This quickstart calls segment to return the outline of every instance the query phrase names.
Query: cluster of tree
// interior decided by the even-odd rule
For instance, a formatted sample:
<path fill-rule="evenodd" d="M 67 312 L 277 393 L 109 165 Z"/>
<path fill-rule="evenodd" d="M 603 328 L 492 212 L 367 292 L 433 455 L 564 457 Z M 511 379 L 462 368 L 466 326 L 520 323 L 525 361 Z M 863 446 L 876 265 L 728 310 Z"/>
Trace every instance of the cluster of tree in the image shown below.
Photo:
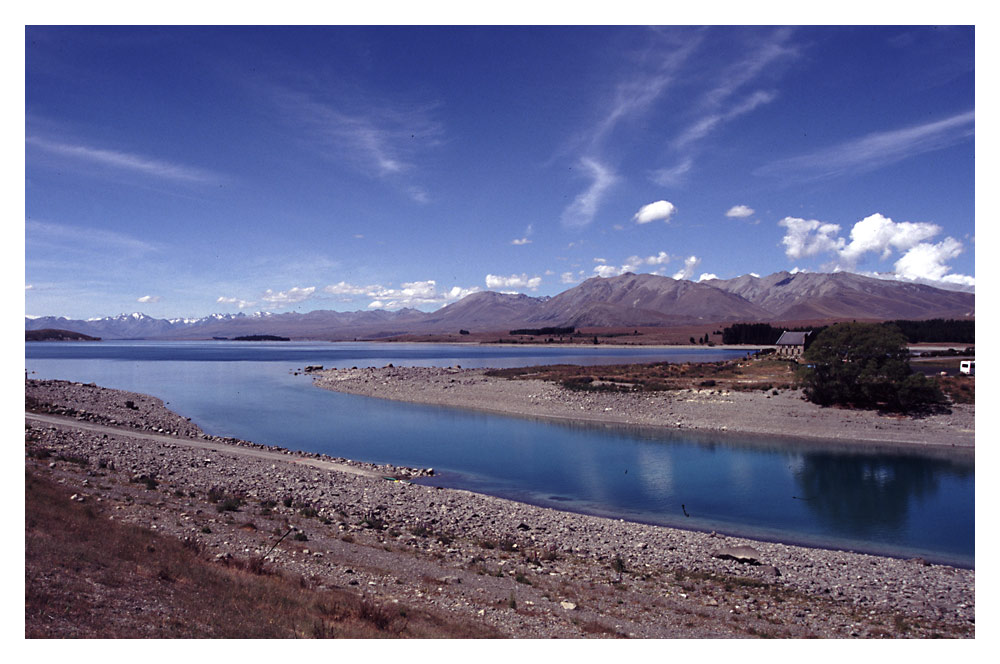
<path fill-rule="evenodd" d="M 68 330 L 46 328 L 39 330 L 25 330 L 25 341 L 100 341 L 100 338 Z"/>
<path fill-rule="evenodd" d="M 290 341 L 290 338 L 273 335 L 248 335 L 246 336 L 238 336 L 233 338 L 234 341 Z"/>
<path fill-rule="evenodd" d="M 707 332 L 704 336 L 698 338 L 697 340 L 693 337 L 689 338 L 691 344 L 706 344 L 715 345 L 710 340 L 710 336 Z"/>
<path fill-rule="evenodd" d="M 975 344 L 975 320 L 933 319 L 931 320 L 897 320 L 885 324 L 888 325 L 895 325 L 906 337 L 909 343 L 943 342 Z"/>
<path fill-rule="evenodd" d="M 922 357 L 975 357 L 975 347 L 967 347 L 963 350 L 954 348 L 950 348 L 942 350 L 932 350 L 915 353 L 915 355 Z"/>
<path fill-rule="evenodd" d="M 925 409 L 944 403 L 944 397 L 937 383 L 910 369 L 906 336 L 896 326 L 880 324 L 840 323 L 827 328 L 817 335 L 803 356 L 807 364 L 801 371 L 800 379 L 806 398 L 820 405 L 842 405 L 905 412 Z"/>
<path fill-rule="evenodd" d="M 722 330 L 722 344 L 767 345 L 774 344 L 782 334 L 784 328 L 776 328 L 767 323 L 736 323 Z"/>
<path fill-rule="evenodd" d="M 534 336 L 555 335 L 570 335 L 575 333 L 575 327 L 544 327 L 540 328 L 529 328 L 510 330 L 509 335 L 530 335 Z"/>

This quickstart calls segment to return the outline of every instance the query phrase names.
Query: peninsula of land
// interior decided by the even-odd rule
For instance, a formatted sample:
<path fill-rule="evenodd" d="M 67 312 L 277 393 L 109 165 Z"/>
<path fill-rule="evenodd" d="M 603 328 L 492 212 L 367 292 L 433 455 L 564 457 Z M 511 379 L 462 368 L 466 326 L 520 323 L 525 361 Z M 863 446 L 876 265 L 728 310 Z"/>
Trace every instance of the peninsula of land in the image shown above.
<path fill-rule="evenodd" d="M 212 436 L 153 397 L 64 381 L 25 381 L 26 518 L 25 553 L 25 636 L 30 637 L 451 637 L 579 638 L 584 637 L 970 638 L 975 636 L 975 571 L 945 565 L 758 541 L 563 512 L 464 491 L 437 488 L 432 470 L 379 466 Z M 444 393 L 456 388 L 451 380 L 490 384 L 475 370 L 423 374 Z M 615 403 L 582 396 L 565 404 L 566 411 L 612 413 Z M 390 383 L 406 372 L 414 382 L 422 373 L 385 370 L 358 373 Z M 548 394 L 527 383 L 535 400 Z"/>
<path fill-rule="evenodd" d="M 736 390 L 714 385 L 667 391 L 639 392 L 568 389 L 552 381 L 529 378 L 512 380 L 487 369 L 391 367 L 336 369 L 313 372 L 315 385 L 325 389 L 386 399 L 470 409 L 516 416 L 704 432 L 792 438 L 808 441 L 840 442 L 856 446 L 911 446 L 946 448 L 962 455 L 975 453 L 975 404 L 950 404 L 947 412 L 915 416 L 818 406 L 803 399 L 801 391 L 788 385 L 764 390 Z"/>

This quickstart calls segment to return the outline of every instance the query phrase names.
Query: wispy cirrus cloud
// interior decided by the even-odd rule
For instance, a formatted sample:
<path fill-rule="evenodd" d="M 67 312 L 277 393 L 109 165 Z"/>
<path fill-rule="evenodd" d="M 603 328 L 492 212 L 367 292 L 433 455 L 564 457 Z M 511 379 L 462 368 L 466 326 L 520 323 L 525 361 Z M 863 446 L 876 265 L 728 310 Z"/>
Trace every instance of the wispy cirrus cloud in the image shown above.
<path fill-rule="evenodd" d="M 598 119 L 576 137 L 577 163 L 591 176 L 591 184 L 566 207 L 562 215 L 563 227 L 580 228 L 588 226 L 593 220 L 606 194 L 618 178 L 608 156 L 608 144 L 612 142 L 620 127 L 632 125 L 646 117 L 672 86 L 688 60 L 700 45 L 703 37 L 702 32 L 686 33 L 653 30 L 648 33 L 653 37 L 648 48 L 633 54 L 623 68 L 624 74 L 598 102 Z"/>
<path fill-rule="evenodd" d="M 328 156 L 374 178 L 381 179 L 403 178 L 414 170 L 424 151 L 440 144 L 444 128 L 434 117 L 435 104 L 405 105 L 388 101 L 373 103 L 349 97 L 330 98 L 322 94 L 284 88 L 273 88 L 270 92 L 285 121 L 303 131 L 308 144 L 321 150 Z M 397 183 L 415 202 L 424 203 L 429 200 L 429 193 L 421 186 L 406 181 Z"/>
<path fill-rule="evenodd" d="M 75 226 L 64 224 L 34 220 L 27 220 L 25 224 L 25 238 L 26 246 L 29 250 L 37 248 L 55 250 L 66 253 L 98 253 L 104 256 L 129 256 L 136 257 L 158 251 L 158 246 L 145 240 L 129 235 L 113 231 Z"/>
<path fill-rule="evenodd" d="M 693 35 L 661 34 L 650 47 L 629 63 L 628 74 L 618 82 L 605 105 L 605 112 L 587 135 L 590 152 L 599 151 L 605 142 L 619 125 L 645 115 L 668 90 L 685 64 L 703 41 L 703 34 L 699 32 Z"/>
<path fill-rule="evenodd" d="M 587 189 L 579 194 L 569 206 L 564 210 L 561 218 L 563 226 L 569 228 L 580 228 L 589 225 L 593 220 L 603 198 L 608 191 L 619 178 L 611 168 L 594 159 L 585 158 L 580 160 L 579 164 L 590 178 L 591 182 Z"/>
<path fill-rule="evenodd" d="M 195 183 L 213 183 L 225 179 L 219 175 L 207 170 L 113 149 L 55 141 L 37 136 L 27 136 L 26 143 L 58 156 L 136 173 L 161 179 Z"/>
<path fill-rule="evenodd" d="M 676 148 L 686 148 L 691 144 L 704 138 L 714 130 L 732 120 L 752 111 L 761 105 L 769 103 L 777 97 L 777 93 L 770 91 L 756 90 L 726 109 L 710 113 L 697 120 L 679 135 L 675 141 Z"/>
<path fill-rule="evenodd" d="M 754 174 L 803 181 L 869 172 L 918 155 L 949 147 L 975 136 L 975 115 L 972 110 L 935 121 L 882 132 L 877 132 L 811 153 L 777 161 L 757 169 Z"/>
<path fill-rule="evenodd" d="M 699 144 L 734 120 L 774 101 L 779 96 L 775 89 L 757 87 L 770 82 L 760 80 L 774 78 L 784 65 L 798 56 L 799 50 L 792 42 L 794 28 L 781 27 L 764 34 L 755 34 L 753 42 L 747 45 L 744 57 L 716 71 L 708 71 L 703 74 L 715 83 L 697 97 L 692 105 L 694 117 L 673 139 L 672 148 L 681 156 L 676 166 L 657 169 L 650 174 L 651 181 L 666 186 L 675 186 L 683 183 L 686 175 L 692 170 L 695 158 L 700 151 Z"/>

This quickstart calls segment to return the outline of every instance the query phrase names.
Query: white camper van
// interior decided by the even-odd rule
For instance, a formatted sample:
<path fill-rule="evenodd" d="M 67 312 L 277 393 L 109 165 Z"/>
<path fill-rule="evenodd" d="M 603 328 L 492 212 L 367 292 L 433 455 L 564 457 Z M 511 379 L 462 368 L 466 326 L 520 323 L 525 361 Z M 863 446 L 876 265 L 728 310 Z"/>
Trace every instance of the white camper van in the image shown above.
<path fill-rule="evenodd" d="M 975 375 L 975 360 L 969 360 L 965 361 L 960 361 L 960 373 L 968 375 Z"/>

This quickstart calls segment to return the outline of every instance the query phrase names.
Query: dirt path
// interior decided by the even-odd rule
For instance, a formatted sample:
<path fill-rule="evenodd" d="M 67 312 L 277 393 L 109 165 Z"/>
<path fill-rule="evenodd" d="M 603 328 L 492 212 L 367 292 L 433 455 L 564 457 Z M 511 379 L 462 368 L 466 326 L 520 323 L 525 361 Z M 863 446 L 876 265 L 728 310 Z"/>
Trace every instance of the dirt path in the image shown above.
<path fill-rule="evenodd" d="M 127 434 L 130 438 L 161 443 L 167 443 L 207 450 L 277 462 L 290 463 L 331 471 L 348 473 L 368 477 L 382 477 L 376 472 L 344 464 L 314 459 L 298 458 L 289 458 L 288 454 L 249 447 L 241 447 L 228 444 L 161 434 L 142 433 L 117 427 L 97 424 L 66 417 L 34 413 L 25 411 L 26 420 L 57 426 L 67 426 L 95 433 L 111 435 Z"/>

